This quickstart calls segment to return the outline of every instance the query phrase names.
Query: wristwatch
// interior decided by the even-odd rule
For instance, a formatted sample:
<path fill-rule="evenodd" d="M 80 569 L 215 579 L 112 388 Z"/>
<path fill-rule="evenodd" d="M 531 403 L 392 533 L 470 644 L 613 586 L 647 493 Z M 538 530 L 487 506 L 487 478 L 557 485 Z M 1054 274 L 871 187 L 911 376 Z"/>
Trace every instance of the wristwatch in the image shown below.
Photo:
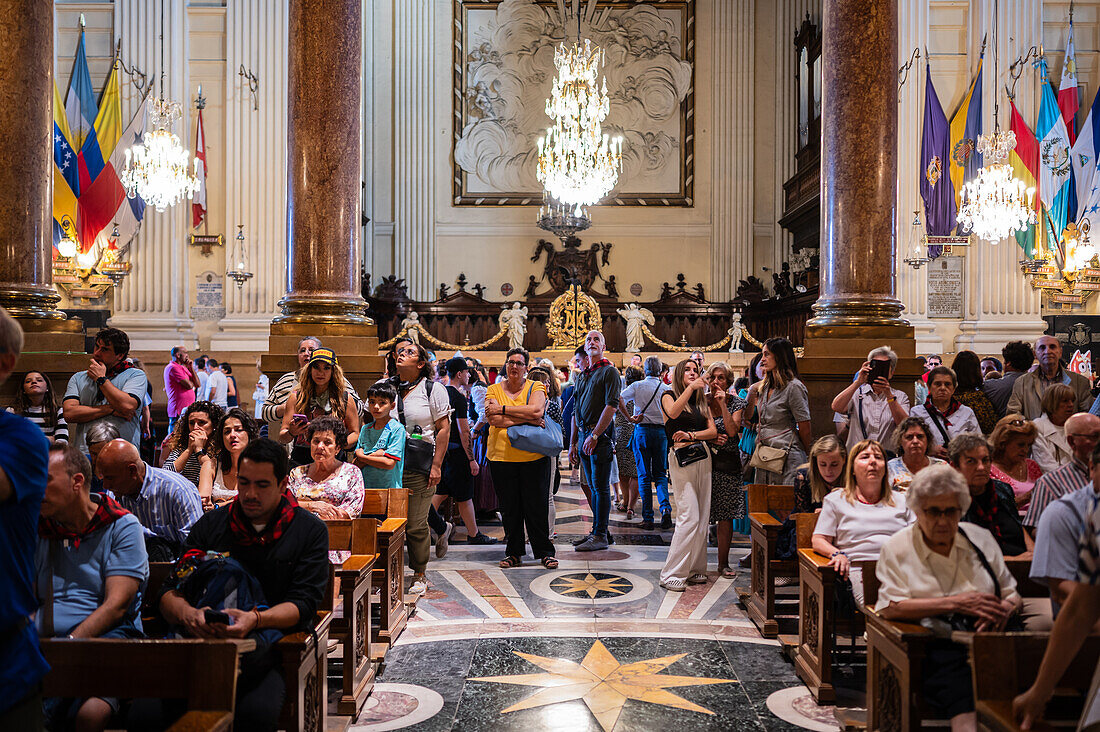
<path fill-rule="evenodd" d="M 100 387 L 107 381 L 107 377 L 105 376 L 100 376 L 102 377 L 98 377 L 95 381 L 96 385 Z"/>

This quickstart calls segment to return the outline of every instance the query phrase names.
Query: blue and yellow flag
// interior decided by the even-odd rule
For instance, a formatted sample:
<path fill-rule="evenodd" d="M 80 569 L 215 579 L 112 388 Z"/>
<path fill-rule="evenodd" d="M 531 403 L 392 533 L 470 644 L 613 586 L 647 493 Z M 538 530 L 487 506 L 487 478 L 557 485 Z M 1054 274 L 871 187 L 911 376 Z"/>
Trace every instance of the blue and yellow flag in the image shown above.
<path fill-rule="evenodd" d="M 103 169 L 105 160 L 109 158 L 121 134 L 121 114 L 119 76 L 117 65 L 112 69 L 100 98 L 98 111 L 93 127 L 85 138 L 79 154 L 80 190 L 87 189 L 96 179 Z"/>
<path fill-rule="evenodd" d="M 976 74 L 965 97 L 950 122 L 951 145 L 950 162 L 951 176 L 957 206 L 961 206 L 961 196 L 963 184 L 973 179 L 982 164 L 982 157 L 976 148 L 982 125 L 982 91 L 981 84 L 983 57 L 980 57 Z"/>
<path fill-rule="evenodd" d="M 78 240 L 77 218 L 79 187 L 77 155 L 73 148 L 63 102 L 55 81 L 54 87 L 53 112 L 54 163 L 53 170 L 54 187 L 53 202 L 53 240 L 55 247 L 65 233 L 74 240 Z"/>
<path fill-rule="evenodd" d="M 65 99 L 65 114 L 73 147 L 78 150 L 82 147 L 85 138 L 92 129 L 98 112 L 87 62 L 84 31 L 81 29 L 77 50 Z"/>

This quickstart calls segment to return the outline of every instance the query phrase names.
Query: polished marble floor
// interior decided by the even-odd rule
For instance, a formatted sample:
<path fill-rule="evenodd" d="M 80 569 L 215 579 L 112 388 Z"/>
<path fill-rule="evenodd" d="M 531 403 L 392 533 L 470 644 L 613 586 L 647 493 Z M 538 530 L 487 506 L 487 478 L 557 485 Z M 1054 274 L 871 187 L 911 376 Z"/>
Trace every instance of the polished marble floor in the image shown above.
<path fill-rule="evenodd" d="M 832 707 L 817 707 L 773 641 L 763 640 L 737 604 L 737 588 L 748 582 L 747 570 L 732 580 L 717 576 L 714 547 L 710 548 L 710 581 L 672 594 L 658 587 L 659 574 L 672 532 L 644 531 L 618 511 L 612 511 L 612 531 L 618 541 L 608 551 L 576 554 L 567 539 L 587 532 L 587 506 L 579 490 L 564 482 L 556 499 L 559 569 L 546 571 L 528 555 L 522 568 L 498 569 L 502 546 L 466 546 L 461 528 L 445 559 L 432 561 L 428 573 L 430 585 L 397 645 L 391 649 L 374 691 L 352 730 L 590 730 L 606 732 L 649 729 L 722 730 L 836 729 Z M 747 537 L 736 537 L 732 564 L 747 552 Z M 489 525 L 482 530 L 499 537 L 500 527 Z"/>

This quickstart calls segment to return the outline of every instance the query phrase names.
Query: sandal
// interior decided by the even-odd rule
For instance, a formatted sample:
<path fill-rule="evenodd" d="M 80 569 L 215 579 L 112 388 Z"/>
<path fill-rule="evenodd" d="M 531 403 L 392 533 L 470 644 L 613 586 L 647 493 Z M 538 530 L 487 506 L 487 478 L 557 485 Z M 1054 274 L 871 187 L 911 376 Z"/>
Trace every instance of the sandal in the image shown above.
<path fill-rule="evenodd" d="M 521 561 L 518 557 L 512 556 L 507 556 L 499 562 L 498 566 L 503 569 L 513 568 L 521 566 Z"/>
<path fill-rule="evenodd" d="M 542 558 L 541 562 L 545 569 L 557 569 L 559 565 L 558 561 L 555 557 L 551 557 L 547 556 Z"/>
<path fill-rule="evenodd" d="M 633 510 L 629 508 L 626 512 L 626 520 L 629 521 L 633 520 L 635 518 L 635 514 Z"/>
<path fill-rule="evenodd" d="M 736 577 L 737 574 L 735 570 L 727 566 L 720 569 L 720 573 L 723 578 L 728 578 L 732 579 Z"/>

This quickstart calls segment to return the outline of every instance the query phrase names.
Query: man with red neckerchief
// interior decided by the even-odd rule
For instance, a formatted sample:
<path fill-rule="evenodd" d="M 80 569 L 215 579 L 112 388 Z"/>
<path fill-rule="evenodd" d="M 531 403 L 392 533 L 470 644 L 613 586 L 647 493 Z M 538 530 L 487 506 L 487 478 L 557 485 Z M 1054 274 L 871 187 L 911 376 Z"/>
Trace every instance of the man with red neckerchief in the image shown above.
<path fill-rule="evenodd" d="M 618 406 L 622 381 L 617 369 L 603 356 L 606 341 L 600 331 L 591 331 L 586 335 L 584 347 L 590 363 L 576 379 L 573 419 L 575 429 L 571 430 L 570 460 L 573 465 L 583 460 L 585 473 L 592 491 L 593 523 L 591 534 L 576 546 L 576 551 L 583 552 L 602 550 L 608 547 L 608 528 L 610 508 L 610 478 L 611 464 L 614 457 L 612 418 Z"/>
<path fill-rule="evenodd" d="M 180 578 L 169 577 L 159 608 L 167 621 L 200 638 L 244 638 L 258 630 L 274 629 L 285 632 L 311 628 L 329 582 L 328 531 L 323 521 L 299 506 L 286 487 L 289 467 L 285 447 L 264 437 L 250 443 L 238 459 L 238 496 L 233 502 L 205 514 L 193 526 L 184 546 L 185 557 L 191 551 L 227 553 L 260 583 L 267 607 L 247 610 L 225 608 L 232 624 L 206 623 L 205 608 L 194 608 L 176 588 Z M 258 657 L 242 659 L 242 672 L 238 683 L 235 726 L 244 729 L 276 729 L 285 687 L 273 649 L 257 649 Z"/>

